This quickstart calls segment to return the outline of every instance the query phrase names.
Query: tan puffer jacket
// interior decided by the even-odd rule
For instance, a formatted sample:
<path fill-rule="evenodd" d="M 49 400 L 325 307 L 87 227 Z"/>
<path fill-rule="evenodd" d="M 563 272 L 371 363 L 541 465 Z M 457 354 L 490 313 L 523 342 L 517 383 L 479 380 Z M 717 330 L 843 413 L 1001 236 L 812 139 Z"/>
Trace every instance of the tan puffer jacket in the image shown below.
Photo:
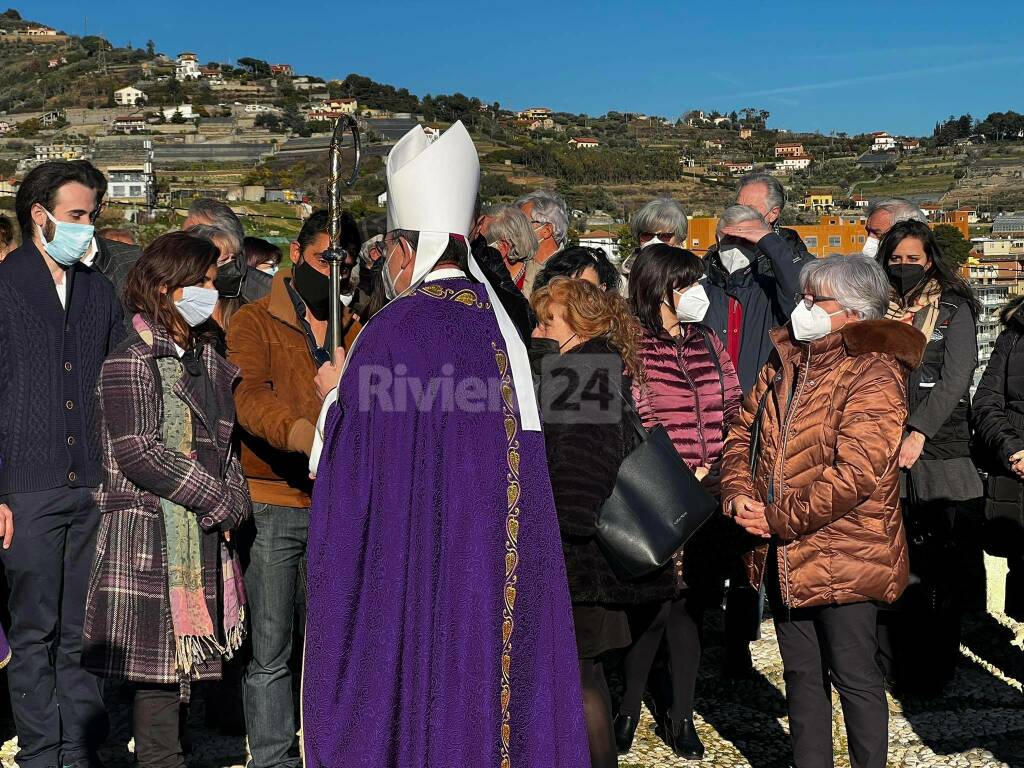
<path fill-rule="evenodd" d="M 906 377 L 921 361 L 927 340 L 914 327 L 885 319 L 855 323 L 810 344 L 795 343 L 787 326 L 770 332 L 777 352 L 769 359 L 730 432 L 723 458 L 722 499 L 727 514 L 737 496 L 746 495 L 765 503 L 767 521 L 777 546 L 779 582 L 784 602 L 791 608 L 876 600 L 892 603 L 906 587 L 908 573 L 905 535 L 900 508 L 898 455 L 907 416 Z M 754 587 L 762 585 L 769 546 L 766 541 L 747 554 L 747 572 Z M 768 395 L 762 418 L 756 475 L 752 479 L 749 464 L 751 425 L 762 397 Z"/>

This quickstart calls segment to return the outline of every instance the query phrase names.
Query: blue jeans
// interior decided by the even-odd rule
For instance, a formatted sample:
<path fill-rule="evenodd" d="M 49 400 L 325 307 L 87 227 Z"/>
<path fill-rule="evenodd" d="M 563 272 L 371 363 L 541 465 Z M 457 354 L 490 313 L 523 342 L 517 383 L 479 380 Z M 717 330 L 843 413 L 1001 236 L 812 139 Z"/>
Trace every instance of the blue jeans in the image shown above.
<path fill-rule="evenodd" d="M 288 663 L 291 655 L 296 608 L 304 603 L 304 571 L 310 509 L 283 507 L 254 502 L 252 518 L 255 528 L 245 580 L 250 618 L 252 655 L 243 679 L 243 697 L 252 768 L 298 768 L 301 764 L 294 704 L 292 676 Z"/>

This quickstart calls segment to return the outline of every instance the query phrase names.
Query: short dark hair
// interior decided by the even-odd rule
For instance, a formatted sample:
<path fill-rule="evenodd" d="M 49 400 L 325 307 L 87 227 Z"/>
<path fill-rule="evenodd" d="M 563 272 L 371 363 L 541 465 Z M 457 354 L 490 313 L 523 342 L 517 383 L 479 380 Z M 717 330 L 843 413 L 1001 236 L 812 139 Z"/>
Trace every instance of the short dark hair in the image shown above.
<path fill-rule="evenodd" d="M 621 280 L 618 272 L 611 263 L 602 249 L 574 246 L 555 253 L 546 261 L 544 267 L 537 276 L 534 285 L 534 291 L 544 287 L 556 277 L 578 278 L 587 267 L 593 267 L 597 273 L 599 280 L 609 292 L 618 292 Z"/>
<path fill-rule="evenodd" d="M 209 268 L 217 263 L 219 252 L 216 246 L 208 240 L 180 231 L 165 234 L 155 239 L 143 252 L 126 276 L 123 291 L 124 304 L 130 311 L 142 314 L 152 323 L 180 336 L 189 337 L 193 332 L 173 306 L 170 295 L 173 290 L 202 282 Z M 161 293 L 162 286 L 167 286 L 169 292 Z"/>
<path fill-rule="evenodd" d="M 0 215 L 0 244 L 5 246 L 10 244 L 13 242 L 14 236 L 13 223 L 10 218 L 5 215 Z"/>
<path fill-rule="evenodd" d="M 61 160 L 44 163 L 31 170 L 21 184 L 16 195 L 15 208 L 23 242 L 31 239 L 33 228 L 31 213 L 32 206 L 39 203 L 52 213 L 59 189 L 68 183 L 79 183 L 95 191 L 98 206 L 105 194 L 107 187 L 106 179 L 100 171 L 87 161 L 71 161 Z"/>
<path fill-rule="evenodd" d="M 898 222 L 888 231 L 881 241 L 876 258 L 879 264 L 887 271 L 894 251 L 903 240 L 909 237 L 917 239 L 921 242 L 926 256 L 931 260 L 932 266 L 926 276 L 935 280 L 943 291 L 948 291 L 958 295 L 967 301 L 976 316 L 980 314 L 982 307 L 970 284 L 953 269 L 945 260 L 938 242 L 932 229 L 926 224 L 917 220 L 911 219 Z M 904 298 L 908 304 L 914 303 L 929 282 L 925 280 L 920 287 Z"/>
<path fill-rule="evenodd" d="M 243 246 L 246 262 L 249 267 L 256 267 L 260 264 L 272 261 L 275 265 L 280 263 L 282 256 L 280 249 L 275 245 L 264 239 L 248 236 L 244 240 Z"/>
<path fill-rule="evenodd" d="M 313 212 L 305 221 L 296 238 L 301 252 L 305 250 L 319 234 L 329 234 L 329 226 L 328 211 L 322 209 Z M 357 256 L 362 243 L 362 239 L 354 216 L 349 211 L 343 211 L 341 216 L 340 239 L 340 245 L 353 256 Z"/>
<path fill-rule="evenodd" d="M 661 315 L 661 308 L 666 301 L 674 307 L 673 290 L 690 287 L 704 276 L 703 264 L 698 256 L 688 250 L 658 243 L 644 248 L 629 275 L 629 302 L 631 310 L 645 330 L 654 335 L 660 335 L 664 330 Z"/>

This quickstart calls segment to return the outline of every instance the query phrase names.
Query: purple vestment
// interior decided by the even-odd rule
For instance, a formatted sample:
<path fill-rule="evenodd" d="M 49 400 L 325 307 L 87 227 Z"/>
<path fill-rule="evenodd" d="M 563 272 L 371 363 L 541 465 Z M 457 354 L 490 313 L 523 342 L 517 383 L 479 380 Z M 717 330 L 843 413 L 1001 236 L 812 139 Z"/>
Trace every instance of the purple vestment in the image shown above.
<path fill-rule="evenodd" d="M 482 284 L 458 277 L 431 282 L 386 307 L 361 333 L 340 386 L 338 404 L 330 412 L 313 500 L 308 547 L 308 613 L 303 684 L 303 745 L 306 768 L 578 768 L 589 766 L 569 597 L 542 433 L 521 430 L 504 343 Z"/>

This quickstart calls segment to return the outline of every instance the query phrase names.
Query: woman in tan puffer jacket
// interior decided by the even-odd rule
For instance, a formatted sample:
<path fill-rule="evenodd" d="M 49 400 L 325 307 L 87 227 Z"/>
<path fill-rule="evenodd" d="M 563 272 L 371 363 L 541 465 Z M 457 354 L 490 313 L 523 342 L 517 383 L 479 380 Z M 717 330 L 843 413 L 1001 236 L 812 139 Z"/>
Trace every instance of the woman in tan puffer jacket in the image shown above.
<path fill-rule="evenodd" d="M 876 602 L 894 602 L 907 583 L 906 542 L 899 505 L 899 452 L 907 413 L 906 377 L 920 362 L 927 340 L 915 328 L 883 318 L 888 302 L 888 282 L 880 266 L 861 256 L 835 256 L 806 265 L 800 274 L 802 295 L 789 325 L 771 332 L 776 351 L 763 369 L 729 435 L 723 460 L 722 509 L 764 542 L 747 555 L 748 574 L 754 587 L 767 586 L 784 666 L 795 766 L 832 766 L 830 682 L 842 699 L 853 768 L 885 768 L 888 718 L 882 674 L 877 664 Z"/>

